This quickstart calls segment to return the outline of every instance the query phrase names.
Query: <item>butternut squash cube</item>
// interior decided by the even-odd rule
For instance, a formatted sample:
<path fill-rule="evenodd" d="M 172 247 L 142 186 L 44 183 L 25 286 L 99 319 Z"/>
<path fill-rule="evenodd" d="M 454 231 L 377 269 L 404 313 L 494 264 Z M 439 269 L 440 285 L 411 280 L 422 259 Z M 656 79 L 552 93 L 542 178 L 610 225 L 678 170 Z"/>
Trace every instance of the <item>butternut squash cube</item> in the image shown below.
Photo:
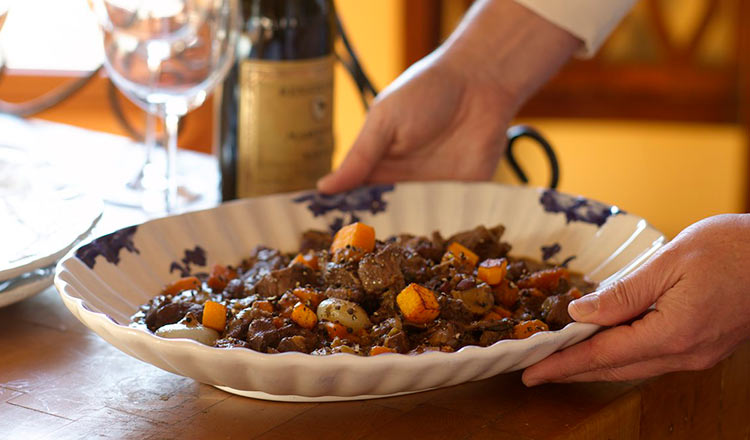
<path fill-rule="evenodd" d="M 339 250 L 344 249 L 348 246 L 366 252 L 370 252 L 374 249 L 375 243 L 375 229 L 363 223 L 357 222 L 343 227 L 336 233 L 330 250 L 332 254 Z"/>
<path fill-rule="evenodd" d="M 418 284 L 412 283 L 401 291 L 397 296 L 396 300 L 400 310 L 406 319 L 415 323 L 423 324 L 433 320 L 440 314 L 440 307 L 434 292 Z"/>
<path fill-rule="evenodd" d="M 448 247 L 446 253 L 443 257 L 443 261 L 449 261 L 453 260 L 458 262 L 460 264 L 464 263 L 468 263 L 472 268 L 476 266 L 479 261 L 478 255 L 459 243 L 453 241 Z"/>
<path fill-rule="evenodd" d="M 499 284 L 503 279 L 507 273 L 508 259 L 502 258 L 500 259 L 489 259 L 482 262 L 479 266 L 477 272 L 477 276 L 488 284 L 492 286 Z"/>
<path fill-rule="evenodd" d="M 215 330 L 220 333 L 221 333 L 225 330 L 227 309 L 223 304 L 209 300 L 204 303 L 202 321 L 203 326 Z"/>

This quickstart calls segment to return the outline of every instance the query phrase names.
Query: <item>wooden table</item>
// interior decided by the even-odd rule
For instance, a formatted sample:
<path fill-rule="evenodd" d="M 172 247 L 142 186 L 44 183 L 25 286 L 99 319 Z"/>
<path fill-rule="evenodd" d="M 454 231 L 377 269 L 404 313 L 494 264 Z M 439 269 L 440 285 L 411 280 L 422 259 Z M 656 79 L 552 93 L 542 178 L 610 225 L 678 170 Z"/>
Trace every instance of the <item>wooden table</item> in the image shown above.
<path fill-rule="evenodd" d="M 641 383 L 549 385 L 528 389 L 521 384 L 518 372 L 444 389 L 393 398 L 341 403 L 302 404 L 269 402 L 235 396 L 189 379 L 168 373 L 123 354 L 84 327 L 67 311 L 53 287 L 39 295 L 0 311 L 0 439 L 82 439 L 103 438 L 126 439 L 320 439 L 399 438 L 424 439 L 629 439 L 633 438 L 746 439 L 750 434 L 750 349 L 747 345 L 719 365 L 704 372 L 671 374 Z"/>
<path fill-rule="evenodd" d="M 0 440 L 11 439 L 209 439 L 235 438 L 250 439 L 324 438 L 329 439 L 390 438 L 431 439 L 628 439 L 633 438 L 750 439 L 750 345 L 743 346 L 735 355 L 709 370 L 695 373 L 677 373 L 638 383 L 549 385 L 528 389 L 523 386 L 518 372 L 449 388 L 399 397 L 344 403 L 301 404 L 268 402 L 239 397 L 161 370 L 123 354 L 84 327 L 65 308 L 53 287 L 41 294 L 0 310 Z M 106 144 L 111 148 L 115 140 L 41 124 L 18 127 L 5 121 L 4 137 L 15 127 L 18 139 L 37 135 L 41 140 L 75 138 L 64 154 L 52 148 L 43 153 L 60 163 L 69 155 L 91 159 L 99 146 Z M 109 205 L 97 229 L 100 234 L 142 219 L 137 210 L 118 210 Z M 68 172 L 83 182 L 100 181 L 84 175 L 88 168 Z M 114 154 L 103 151 L 118 160 L 128 157 L 125 151 Z"/>

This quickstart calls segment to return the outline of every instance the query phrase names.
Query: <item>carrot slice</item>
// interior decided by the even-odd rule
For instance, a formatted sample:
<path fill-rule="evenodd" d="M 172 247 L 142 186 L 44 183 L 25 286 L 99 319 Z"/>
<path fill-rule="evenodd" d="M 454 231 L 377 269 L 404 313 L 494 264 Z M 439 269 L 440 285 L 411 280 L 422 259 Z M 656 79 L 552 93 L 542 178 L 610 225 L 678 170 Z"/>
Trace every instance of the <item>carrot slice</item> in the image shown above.
<path fill-rule="evenodd" d="M 326 322 L 324 325 L 330 340 L 332 340 L 337 337 L 350 340 L 355 336 L 344 326 L 342 324 L 330 322 Z"/>
<path fill-rule="evenodd" d="M 549 292 L 556 289 L 561 279 L 570 280 L 570 273 L 566 268 L 560 267 L 556 267 L 535 272 L 528 276 L 518 281 L 517 284 L 520 288 L 537 288 Z"/>
<path fill-rule="evenodd" d="M 499 306 L 493 306 L 491 310 L 483 316 L 482 320 L 490 320 L 488 321 L 496 320 L 500 320 L 504 318 L 508 318 L 512 316 L 512 313 L 503 307 Z"/>
<path fill-rule="evenodd" d="M 207 285 L 215 292 L 221 291 L 225 288 L 229 281 L 237 277 L 236 271 L 232 270 L 227 267 L 222 265 L 217 264 L 214 265 L 210 276 L 207 281 Z"/>
<path fill-rule="evenodd" d="M 315 310 L 320 303 L 325 299 L 325 296 L 311 289 L 307 288 L 296 288 L 291 292 L 304 303 L 308 306 Z"/>
<path fill-rule="evenodd" d="M 371 356 L 375 356 L 380 354 L 389 353 L 396 353 L 398 352 L 394 349 L 388 347 L 382 346 L 373 346 L 370 351 L 369 355 Z"/>
<path fill-rule="evenodd" d="M 188 290 L 193 290 L 198 289 L 202 286 L 200 281 L 197 277 L 191 276 L 189 277 L 181 278 L 168 285 L 163 289 L 162 293 L 166 295 L 174 295 L 182 292 Z"/>
<path fill-rule="evenodd" d="M 330 249 L 332 254 L 338 250 L 346 248 L 347 246 L 361 250 L 365 252 L 370 252 L 374 249 L 375 241 L 375 229 L 363 223 L 358 222 L 342 227 L 336 234 Z"/>
<path fill-rule="evenodd" d="M 534 334 L 539 332 L 548 331 L 549 329 L 547 324 L 540 320 L 527 320 L 529 321 L 524 321 L 514 326 L 513 331 L 513 337 L 516 339 L 524 339 Z"/>
<path fill-rule="evenodd" d="M 500 283 L 492 287 L 495 303 L 500 304 L 507 308 L 512 308 L 519 301 L 519 289 L 513 286 L 509 280 L 503 279 Z"/>
<path fill-rule="evenodd" d="M 305 254 L 298 253 L 295 257 L 290 263 L 290 266 L 296 264 L 300 264 L 305 266 L 313 270 L 318 270 L 319 268 L 318 260 L 317 256 L 311 253 Z"/>
<path fill-rule="evenodd" d="M 207 327 L 215 330 L 219 332 L 223 332 L 226 324 L 226 318 L 227 308 L 223 304 L 209 300 L 204 303 L 202 322 L 204 327 Z"/>

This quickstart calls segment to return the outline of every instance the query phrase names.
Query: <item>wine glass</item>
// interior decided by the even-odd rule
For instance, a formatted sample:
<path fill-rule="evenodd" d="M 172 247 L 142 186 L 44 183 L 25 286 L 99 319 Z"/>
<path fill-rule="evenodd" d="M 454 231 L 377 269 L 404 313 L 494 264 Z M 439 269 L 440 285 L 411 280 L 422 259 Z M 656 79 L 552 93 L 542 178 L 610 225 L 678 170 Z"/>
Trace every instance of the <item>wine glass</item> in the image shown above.
<path fill-rule="evenodd" d="M 176 177 L 177 132 L 180 117 L 203 103 L 210 92 L 225 76 L 233 61 L 241 17 L 238 0 L 92 0 L 102 30 L 105 58 L 104 65 L 115 85 L 129 98 L 145 110 L 156 114 L 164 119 L 167 151 L 166 187 L 164 205 L 167 214 L 179 210 Z"/>

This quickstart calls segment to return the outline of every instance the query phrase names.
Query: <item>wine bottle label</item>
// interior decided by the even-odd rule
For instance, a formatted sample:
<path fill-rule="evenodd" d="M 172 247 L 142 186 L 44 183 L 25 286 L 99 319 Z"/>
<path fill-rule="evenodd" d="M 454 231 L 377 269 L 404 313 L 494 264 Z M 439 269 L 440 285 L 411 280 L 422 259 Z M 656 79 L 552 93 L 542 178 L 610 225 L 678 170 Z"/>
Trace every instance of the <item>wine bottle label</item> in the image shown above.
<path fill-rule="evenodd" d="M 317 180 L 330 171 L 333 149 L 332 117 L 333 103 L 333 55 L 320 58 L 289 61 L 245 60 L 240 62 L 239 93 L 237 176 L 237 197 L 244 197 L 313 188 Z"/>

